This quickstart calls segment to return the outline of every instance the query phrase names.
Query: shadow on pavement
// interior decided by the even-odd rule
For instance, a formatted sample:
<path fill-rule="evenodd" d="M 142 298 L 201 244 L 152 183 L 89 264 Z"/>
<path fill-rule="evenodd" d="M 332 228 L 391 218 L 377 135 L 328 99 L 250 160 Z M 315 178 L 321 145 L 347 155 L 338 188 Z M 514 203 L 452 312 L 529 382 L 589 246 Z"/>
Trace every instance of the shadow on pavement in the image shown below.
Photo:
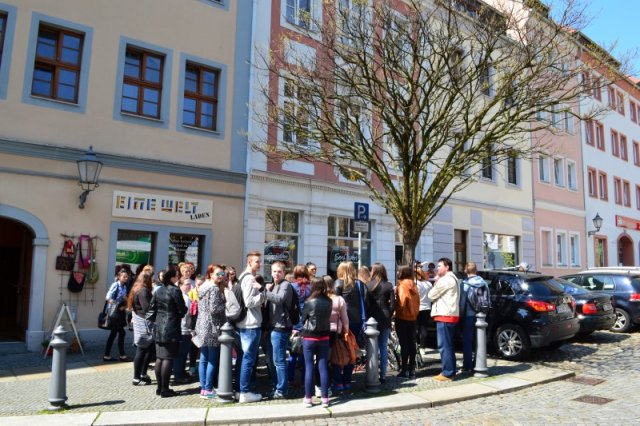
<path fill-rule="evenodd" d="M 125 403 L 125 400 L 111 400 L 109 401 L 105 401 L 92 403 L 80 404 L 75 404 L 67 405 L 66 408 L 70 410 L 82 408 L 94 407 L 107 406 L 112 406 L 121 404 Z"/>

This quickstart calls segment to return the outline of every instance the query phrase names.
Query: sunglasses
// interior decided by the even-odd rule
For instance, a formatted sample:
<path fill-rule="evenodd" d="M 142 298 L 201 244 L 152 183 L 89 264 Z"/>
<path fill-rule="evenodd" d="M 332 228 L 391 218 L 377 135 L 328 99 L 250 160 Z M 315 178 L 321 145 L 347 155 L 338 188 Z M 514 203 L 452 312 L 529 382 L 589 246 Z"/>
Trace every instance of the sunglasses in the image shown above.
<path fill-rule="evenodd" d="M 214 275 L 221 277 L 222 277 L 226 275 L 225 272 L 219 272 Z"/>

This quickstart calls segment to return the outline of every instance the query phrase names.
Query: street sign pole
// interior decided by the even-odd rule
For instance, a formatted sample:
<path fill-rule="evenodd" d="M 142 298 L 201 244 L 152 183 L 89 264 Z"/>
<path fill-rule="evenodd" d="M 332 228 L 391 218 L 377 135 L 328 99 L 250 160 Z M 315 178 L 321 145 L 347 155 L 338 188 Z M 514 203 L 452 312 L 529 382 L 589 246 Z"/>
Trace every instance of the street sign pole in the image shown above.
<path fill-rule="evenodd" d="M 354 202 L 354 229 L 358 234 L 358 270 L 362 265 L 362 231 L 367 232 L 369 224 L 369 205 L 365 203 Z"/>
<path fill-rule="evenodd" d="M 362 233 L 360 232 L 358 232 L 358 270 L 360 270 L 362 262 Z"/>

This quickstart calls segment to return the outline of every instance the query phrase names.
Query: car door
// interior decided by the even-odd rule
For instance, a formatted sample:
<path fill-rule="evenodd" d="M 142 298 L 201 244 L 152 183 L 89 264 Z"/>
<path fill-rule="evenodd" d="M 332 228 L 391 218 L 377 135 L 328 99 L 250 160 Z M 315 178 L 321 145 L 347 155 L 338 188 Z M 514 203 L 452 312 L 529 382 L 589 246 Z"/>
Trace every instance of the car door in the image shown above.
<path fill-rule="evenodd" d="M 489 323 L 494 327 L 503 323 L 508 319 L 512 317 L 515 310 L 515 292 L 512 286 L 512 280 L 518 280 L 516 277 L 504 274 L 499 274 L 494 277 L 489 286 L 491 295 L 492 306 L 488 318 Z"/>

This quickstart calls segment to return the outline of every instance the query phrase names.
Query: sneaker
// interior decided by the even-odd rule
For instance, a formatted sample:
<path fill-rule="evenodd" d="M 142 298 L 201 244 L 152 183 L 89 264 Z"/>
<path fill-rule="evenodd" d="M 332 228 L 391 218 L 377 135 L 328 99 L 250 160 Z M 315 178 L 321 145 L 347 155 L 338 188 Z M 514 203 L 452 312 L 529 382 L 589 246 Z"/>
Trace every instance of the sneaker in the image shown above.
<path fill-rule="evenodd" d="M 133 385 L 136 386 L 143 386 L 149 384 L 139 379 L 133 379 L 132 382 Z"/>
<path fill-rule="evenodd" d="M 436 376 L 435 375 L 434 380 L 435 380 L 443 382 L 449 382 L 453 380 L 452 378 L 442 375 L 444 374 L 440 374 Z"/>
<path fill-rule="evenodd" d="M 322 403 L 322 407 L 324 408 L 328 408 L 329 406 L 329 398 L 323 398 L 321 399 Z"/>
<path fill-rule="evenodd" d="M 200 397 L 203 399 L 214 399 L 218 396 L 217 395 L 215 390 L 208 391 L 206 390 L 202 390 L 201 393 Z"/>
<path fill-rule="evenodd" d="M 306 398 L 306 396 L 303 400 L 303 407 L 307 408 L 311 408 L 313 406 L 311 398 Z"/>
<path fill-rule="evenodd" d="M 321 389 L 319 386 L 315 386 L 315 396 L 319 398 L 322 396 Z M 328 397 L 332 397 L 333 396 L 331 388 L 329 388 L 328 391 Z M 342 386 L 341 391 L 343 388 Z"/>
<path fill-rule="evenodd" d="M 271 396 L 271 399 L 277 400 L 282 399 L 286 399 L 286 395 L 285 395 L 281 392 L 276 390 L 276 391 L 273 392 Z"/>
<path fill-rule="evenodd" d="M 240 393 L 239 398 L 239 403 L 248 403 L 257 402 L 261 400 L 262 398 L 261 394 L 249 392 L 245 392 L 247 393 Z"/>
<path fill-rule="evenodd" d="M 151 379 L 148 375 L 141 375 L 140 377 L 140 381 L 144 382 L 146 384 L 151 384 L 152 380 Z"/>

